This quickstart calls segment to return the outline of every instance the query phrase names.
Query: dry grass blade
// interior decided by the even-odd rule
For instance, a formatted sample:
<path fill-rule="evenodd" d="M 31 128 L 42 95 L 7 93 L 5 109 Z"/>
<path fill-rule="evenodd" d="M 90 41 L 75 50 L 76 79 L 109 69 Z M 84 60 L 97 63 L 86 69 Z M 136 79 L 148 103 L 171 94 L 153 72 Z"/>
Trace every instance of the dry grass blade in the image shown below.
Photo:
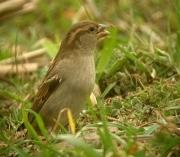
<path fill-rule="evenodd" d="M 30 73 L 36 71 L 38 68 L 38 64 L 36 63 L 25 63 L 25 64 L 9 65 L 1 65 L 0 68 L 1 66 L 0 71 L 0 77 L 3 77 L 7 75 L 15 74 L 19 74 Z"/>
<path fill-rule="evenodd" d="M 100 19 L 101 17 L 101 13 L 99 12 L 97 7 L 94 1 L 92 0 L 84 0 L 84 5 L 81 7 L 80 7 L 78 11 L 75 15 L 72 20 L 72 23 L 76 23 L 81 20 L 84 19 L 88 18 L 89 19 L 95 18 L 96 19 Z"/>
<path fill-rule="evenodd" d="M 0 10 L 0 14 L 15 10 L 23 6 L 26 2 L 26 0 L 17 0 L 15 1 L 10 0 L 2 2 L 1 1 Z"/>
<path fill-rule="evenodd" d="M 36 4 L 38 0 L 33 0 L 29 1 L 25 0 L 9 0 L 7 1 L 1 1 L 0 4 L 0 20 L 7 19 L 7 18 L 23 14 L 31 11 L 35 9 L 36 8 Z"/>
<path fill-rule="evenodd" d="M 40 49 L 29 52 L 26 52 L 21 55 L 16 57 L 17 58 L 13 57 L 10 58 L 6 59 L 5 59 L 1 61 L 0 60 L 0 65 L 11 64 L 19 62 L 21 63 L 22 61 L 26 61 L 30 59 L 39 57 L 45 54 L 45 49 L 42 48 Z"/>

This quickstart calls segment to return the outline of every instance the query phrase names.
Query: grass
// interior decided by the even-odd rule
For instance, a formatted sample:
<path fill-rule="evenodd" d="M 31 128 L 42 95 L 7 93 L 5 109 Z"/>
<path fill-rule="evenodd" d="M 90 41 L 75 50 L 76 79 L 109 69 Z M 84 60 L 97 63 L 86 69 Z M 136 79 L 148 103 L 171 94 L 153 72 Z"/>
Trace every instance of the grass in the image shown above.
<path fill-rule="evenodd" d="M 180 15 L 180 4 L 178 0 L 174 1 L 165 0 L 152 0 L 140 2 L 136 1 L 104 1 L 100 0 L 95 3 L 100 13 L 104 13 L 102 22 L 109 21 L 114 24 L 109 38 L 99 45 L 96 60 L 97 82 L 103 94 L 97 97 L 98 103 L 96 106 L 88 105 L 86 110 L 82 112 L 77 122 L 77 130 L 75 134 L 71 134 L 67 129 L 63 130 L 61 134 L 55 135 L 49 135 L 43 125 L 41 118 L 35 113 L 40 129 L 43 133 L 43 138 L 38 136 L 26 119 L 32 102 L 29 98 L 34 96 L 38 85 L 47 71 L 46 67 L 41 68 L 36 72 L 31 74 L 25 75 L 8 76 L 0 80 L 0 156 L 41 156 L 46 157 L 57 156 L 68 157 L 72 156 L 77 157 L 107 157 L 111 156 L 118 157 L 149 157 L 154 156 L 167 157 L 178 157 L 180 151 L 179 124 L 180 120 L 179 113 L 180 109 L 179 105 L 180 101 L 180 79 L 179 75 L 180 69 L 179 65 L 180 57 L 179 47 Z M 60 3 L 56 0 L 51 3 L 39 1 L 38 8 L 35 12 L 2 22 L 0 32 L 0 61 L 13 55 L 19 51 L 29 51 L 38 48 L 45 48 L 49 58 L 53 58 L 58 50 L 60 40 L 71 24 L 71 20 L 74 16 L 76 12 L 83 3 L 79 1 L 75 1 L 69 0 Z M 18 126 L 24 121 L 29 133 L 17 132 Z M 44 44 L 36 44 L 45 38 Z"/>

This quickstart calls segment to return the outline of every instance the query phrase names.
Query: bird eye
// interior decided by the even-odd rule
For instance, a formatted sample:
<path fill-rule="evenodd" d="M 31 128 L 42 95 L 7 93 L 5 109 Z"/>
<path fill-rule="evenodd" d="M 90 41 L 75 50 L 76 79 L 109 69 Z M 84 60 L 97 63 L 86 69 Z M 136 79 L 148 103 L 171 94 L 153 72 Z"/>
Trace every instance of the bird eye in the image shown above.
<path fill-rule="evenodd" d="M 90 27 L 89 30 L 90 32 L 94 32 L 95 30 L 95 28 L 94 27 Z"/>

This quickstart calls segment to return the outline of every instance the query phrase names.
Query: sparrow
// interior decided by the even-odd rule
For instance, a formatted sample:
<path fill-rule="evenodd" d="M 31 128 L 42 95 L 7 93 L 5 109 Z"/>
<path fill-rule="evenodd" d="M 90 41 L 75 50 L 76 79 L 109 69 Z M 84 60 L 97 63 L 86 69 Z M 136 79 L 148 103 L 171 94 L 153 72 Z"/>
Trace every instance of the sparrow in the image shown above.
<path fill-rule="evenodd" d="M 106 25 L 101 24 L 91 21 L 83 21 L 73 25 L 72 27 L 65 36 L 61 43 L 60 49 L 49 68 L 45 76 L 40 85 L 36 96 L 32 106 L 32 110 L 39 114 L 43 121 L 46 128 L 50 131 L 52 131 L 57 121 L 62 125 L 67 125 L 68 122 L 67 115 L 64 110 L 69 109 L 75 119 L 83 109 L 87 100 L 92 92 L 95 84 L 95 70 L 94 51 L 96 47 L 98 41 L 107 36 L 109 33 Z M 36 122 L 35 117 L 31 114 L 29 114 L 29 121 L 36 130 L 38 130 L 38 126 Z M 61 115 L 59 119 L 59 115 Z"/>

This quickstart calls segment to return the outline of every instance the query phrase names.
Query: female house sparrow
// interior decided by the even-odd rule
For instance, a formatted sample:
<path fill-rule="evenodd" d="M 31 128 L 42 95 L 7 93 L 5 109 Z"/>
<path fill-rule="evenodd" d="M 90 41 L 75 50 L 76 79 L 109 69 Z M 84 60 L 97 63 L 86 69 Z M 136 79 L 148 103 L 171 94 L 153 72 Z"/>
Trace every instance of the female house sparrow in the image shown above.
<path fill-rule="evenodd" d="M 45 125 L 48 130 L 52 130 L 55 124 L 59 114 L 64 108 L 69 108 L 75 118 L 83 108 L 86 100 L 90 95 L 93 89 L 95 82 L 95 73 L 94 52 L 97 42 L 108 34 L 108 32 L 105 25 L 95 23 L 95 22 L 87 21 L 75 24 L 66 35 L 64 39 L 61 44 L 60 49 L 53 62 L 50 66 L 48 71 L 40 86 L 34 102 L 32 108 L 35 112 L 39 113 L 43 120 Z M 67 117 L 65 113 L 63 113 L 60 118 L 60 124 L 67 124 Z M 31 114 L 29 120 L 32 124 L 37 131 L 37 125 L 34 118 Z"/>

